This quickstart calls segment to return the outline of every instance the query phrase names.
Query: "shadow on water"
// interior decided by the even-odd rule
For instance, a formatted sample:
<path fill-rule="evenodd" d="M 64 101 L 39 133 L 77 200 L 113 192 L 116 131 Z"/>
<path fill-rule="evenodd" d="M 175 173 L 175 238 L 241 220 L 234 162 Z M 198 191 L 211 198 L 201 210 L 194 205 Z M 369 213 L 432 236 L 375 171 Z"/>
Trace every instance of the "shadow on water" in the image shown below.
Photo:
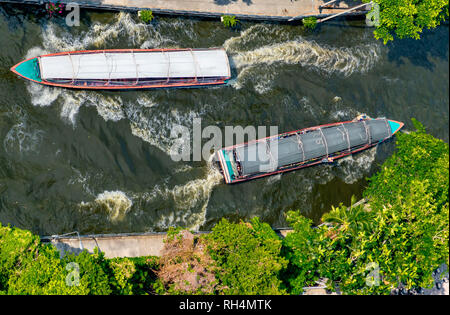
<path fill-rule="evenodd" d="M 436 57 L 444 60 L 448 60 L 449 37 L 445 35 L 448 33 L 448 24 L 432 30 L 424 30 L 420 40 L 410 39 L 401 39 L 395 38 L 395 40 L 388 43 L 387 46 L 389 50 L 387 55 L 390 62 L 400 65 L 404 64 L 406 58 L 414 65 L 423 67 L 433 71 L 435 64 L 430 59 L 429 57 Z"/>

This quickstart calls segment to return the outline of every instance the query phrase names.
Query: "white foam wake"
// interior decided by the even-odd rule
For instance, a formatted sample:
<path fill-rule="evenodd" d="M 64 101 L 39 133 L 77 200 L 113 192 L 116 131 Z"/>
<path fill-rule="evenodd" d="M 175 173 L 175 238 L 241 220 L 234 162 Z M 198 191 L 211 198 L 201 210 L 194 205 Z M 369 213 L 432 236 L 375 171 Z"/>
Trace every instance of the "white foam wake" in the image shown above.
<path fill-rule="evenodd" d="M 320 72 L 327 75 L 334 74 L 349 76 L 354 73 L 364 73 L 373 68 L 380 56 L 380 44 L 372 42 L 351 47 L 334 47 L 299 37 L 291 38 L 280 28 L 270 28 L 264 25 L 255 25 L 245 30 L 238 36 L 227 39 L 223 45 L 231 57 L 230 63 L 238 71 L 236 80 L 231 83 L 238 90 L 246 80 L 258 78 L 255 89 L 258 93 L 262 94 L 270 90 L 270 84 L 274 77 L 274 69 L 270 68 L 265 71 L 269 76 L 261 79 L 261 70 L 256 66 L 269 66 L 276 63 L 299 65 L 307 69 Z"/>
<path fill-rule="evenodd" d="M 44 137 L 45 132 L 33 126 L 29 123 L 27 114 L 20 110 L 19 109 L 18 122 L 12 126 L 8 132 L 3 140 L 3 145 L 5 152 L 13 154 L 18 153 L 19 156 L 22 156 L 23 154 L 33 152 L 38 153 L 40 146 Z"/>
<path fill-rule="evenodd" d="M 199 230 L 201 226 L 205 223 L 207 208 L 213 188 L 222 182 L 222 176 L 218 170 L 212 166 L 212 155 L 207 164 L 205 177 L 192 180 L 184 184 L 175 186 L 170 188 L 165 184 L 160 186 L 156 186 L 152 191 L 141 194 L 137 194 L 136 197 L 141 198 L 150 203 L 155 200 L 162 199 L 171 202 L 174 206 L 170 213 L 160 217 L 154 225 L 163 230 L 173 226 L 182 226 L 192 230 Z"/>
<path fill-rule="evenodd" d="M 99 194 L 94 201 L 90 202 L 84 202 L 80 203 L 80 208 L 85 211 L 94 212 L 105 213 L 111 222 L 118 222 L 123 220 L 133 204 L 132 200 L 122 191 L 105 191 Z"/>
<path fill-rule="evenodd" d="M 265 46 L 249 51 L 239 51 L 233 57 L 233 62 L 238 69 L 261 64 L 265 64 L 269 65 L 278 62 L 282 62 L 288 64 L 298 64 L 304 67 L 314 68 L 326 73 L 339 73 L 348 76 L 355 72 L 364 73 L 371 69 L 379 57 L 379 50 L 377 44 L 367 44 L 349 48 L 336 48 L 320 45 L 313 41 L 309 41 L 301 39 Z"/>

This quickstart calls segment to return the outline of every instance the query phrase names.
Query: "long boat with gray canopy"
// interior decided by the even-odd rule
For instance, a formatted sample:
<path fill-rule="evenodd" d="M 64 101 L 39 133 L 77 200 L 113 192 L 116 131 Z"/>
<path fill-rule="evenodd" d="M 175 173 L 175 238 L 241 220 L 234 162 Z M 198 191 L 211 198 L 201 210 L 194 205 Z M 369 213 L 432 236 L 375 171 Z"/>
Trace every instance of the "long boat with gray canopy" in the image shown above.
<path fill-rule="evenodd" d="M 195 87 L 225 84 L 231 75 L 228 57 L 223 48 L 211 48 L 207 49 L 126 49 L 75 51 L 44 55 L 25 60 L 12 67 L 11 71 L 24 78 L 37 83 L 53 86 L 82 89 L 135 89 L 181 87 Z"/>
<path fill-rule="evenodd" d="M 227 184 L 236 183 L 271 175 L 277 174 L 302 168 L 322 163 L 329 163 L 343 157 L 372 147 L 390 138 L 403 127 L 404 123 L 384 118 L 373 119 L 363 114 L 351 121 L 329 124 L 293 131 L 245 143 L 224 148 L 215 153 L 215 161 Z"/>

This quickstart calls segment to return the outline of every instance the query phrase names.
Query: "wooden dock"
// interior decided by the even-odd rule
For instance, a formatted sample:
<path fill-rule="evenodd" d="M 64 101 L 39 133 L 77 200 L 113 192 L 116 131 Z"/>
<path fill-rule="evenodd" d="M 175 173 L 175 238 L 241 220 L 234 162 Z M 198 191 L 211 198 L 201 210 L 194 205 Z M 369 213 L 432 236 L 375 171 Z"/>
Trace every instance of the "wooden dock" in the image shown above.
<path fill-rule="evenodd" d="M 198 17 L 219 18 L 223 15 L 232 15 L 242 20 L 290 21 L 297 20 L 307 17 L 313 16 L 319 18 L 324 18 L 345 11 L 362 3 L 361 0 L 339 0 L 335 1 L 323 0 L 79 0 L 59 0 L 63 3 L 76 2 L 83 8 L 129 11 L 152 10 L 155 14 L 168 15 L 178 15 L 194 17 Z M 43 5 L 51 0 L 0 0 L 0 3 L 9 3 Z M 364 6 L 355 11 L 346 13 L 345 15 L 359 15 L 364 14 L 369 10 L 369 6 Z"/>

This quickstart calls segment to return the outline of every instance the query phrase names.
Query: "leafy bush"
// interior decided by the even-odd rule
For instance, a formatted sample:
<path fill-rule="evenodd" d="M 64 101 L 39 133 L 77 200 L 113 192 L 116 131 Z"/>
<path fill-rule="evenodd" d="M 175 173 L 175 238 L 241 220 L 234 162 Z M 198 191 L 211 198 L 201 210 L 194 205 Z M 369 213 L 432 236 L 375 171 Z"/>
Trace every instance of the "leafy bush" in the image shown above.
<path fill-rule="evenodd" d="M 281 244 L 281 240 L 271 228 L 268 224 L 259 222 L 258 218 L 254 218 L 250 223 L 239 223 L 235 224 L 223 219 L 213 228 L 212 232 L 205 237 L 208 243 L 209 252 L 213 260 L 216 262 L 218 269 L 216 273 L 216 277 L 222 287 L 221 292 L 225 294 L 281 294 L 286 292 L 281 287 L 281 282 L 279 278 L 280 271 L 287 266 L 287 261 L 280 256 Z"/>
<path fill-rule="evenodd" d="M 121 258 L 113 258 L 107 260 L 108 266 L 108 271 L 112 293 L 115 295 L 142 295 L 155 293 L 153 287 L 157 278 L 156 271 L 159 267 L 159 258 L 151 256 L 149 257 Z"/>
<path fill-rule="evenodd" d="M 365 196 L 371 199 L 371 205 L 379 209 L 384 205 L 388 206 L 398 201 L 398 198 L 405 198 L 411 189 L 414 180 L 428 183 L 428 187 L 427 192 L 431 193 L 437 208 L 441 208 L 446 203 L 448 203 L 449 173 L 449 149 L 448 144 L 425 133 L 425 128 L 413 118 L 413 122 L 417 130 L 408 134 L 404 133 L 397 134 L 396 151 L 383 165 L 380 172 L 371 178 L 369 187 L 365 190 Z"/>
<path fill-rule="evenodd" d="M 154 18 L 153 14 L 151 10 L 141 10 L 143 11 L 139 11 L 139 16 L 141 20 L 145 23 L 147 23 L 151 22 Z"/>
<path fill-rule="evenodd" d="M 25 265 L 32 261 L 37 253 L 39 245 L 39 238 L 28 231 L 21 230 L 13 227 L 7 226 L 5 227 L 0 224 L 0 292 L 8 292 L 8 283 L 9 279 L 14 272 L 16 272 Z"/>
<path fill-rule="evenodd" d="M 104 258 L 104 254 L 95 249 L 94 254 L 89 253 L 85 250 L 78 255 L 66 255 L 63 259 L 63 263 L 66 270 L 69 263 L 74 263 L 78 264 L 80 276 L 80 284 L 85 285 L 88 290 L 86 294 L 95 295 L 106 295 L 112 292 L 110 284 L 110 280 L 107 273 L 107 268 L 110 261 Z"/>
<path fill-rule="evenodd" d="M 234 27 L 239 23 L 238 19 L 234 16 L 226 15 L 222 15 L 221 18 L 221 20 L 224 26 L 227 27 Z"/>
<path fill-rule="evenodd" d="M 78 256 L 68 255 L 64 259 L 60 259 L 60 253 L 52 245 L 40 245 L 36 257 L 11 275 L 9 282 L 8 294 L 59 295 L 64 294 L 66 295 L 107 294 L 111 293 L 107 276 L 103 269 L 103 256 L 97 253 L 93 255 L 89 254 L 85 251 Z M 69 263 L 74 263 L 78 264 L 79 270 L 79 284 L 70 285 L 66 280 L 75 280 L 70 278 L 71 268 L 66 268 Z"/>
<path fill-rule="evenodd" d="M 289 262 L 286 269 L 283 271 L 282 276 L 289 293 L 294 294 L 301 294 L 305 286 L 314 286 L 316 281 L 321 277 L 321 265 L 325 250 L 324 235 L 320 230 L 312 228 L 312 221 L 304 217 L 298 212 L 292 211 L 287 213 L 287 221 L 294 231 L 290 233 L 283 239 L 283 247 L 282 254 Z"/>
<path fill-rule="evenodd" d="M 7 293 L 15 295 L 19 294 L 34 295 L 86 294 L 88 294 L 87 283 L 82 283 L 78 286 L 67 286 L 65 281 L 68 273 L 65 269 L 59 257 L 59 253 L 56 249 L 49 245 L 45 245 L 39 247 L 39 252 L 34 259 L 12 274 L 9 280 Z"/>
<path fill-rule="evenodd" d="M 313 17 L 307 17 L 302 20 L 303 25 L 308 29 L 312 30 L 316 28 L 317 24 L 317 18 Z"/>

